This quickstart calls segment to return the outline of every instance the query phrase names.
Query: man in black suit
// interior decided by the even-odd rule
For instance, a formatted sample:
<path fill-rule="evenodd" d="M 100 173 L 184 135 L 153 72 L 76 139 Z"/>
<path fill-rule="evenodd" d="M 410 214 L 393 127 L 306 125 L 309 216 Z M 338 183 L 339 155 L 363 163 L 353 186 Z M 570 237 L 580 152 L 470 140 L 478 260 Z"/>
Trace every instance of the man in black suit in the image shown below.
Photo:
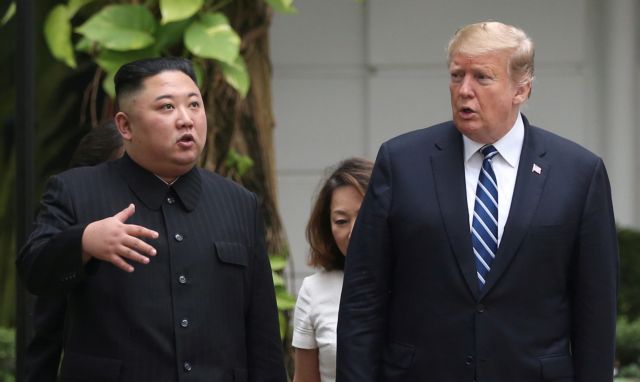
<path fill-rule="evenodd" d="M 61 379 L 67 381 L 286 381 L 283 362 L 273 284 L 264 242 L 263 226 L 255 195 L 222 177 L 195 167 L 206 140 L 206 117 L 202 98 L 190 62 L 179 57 L 137 61 L 124 65 L 115 76 L 118 112 L 114 120 L 123 138 L 126 153 L 123 158 L 97 166 L 70 170 L 49 179 L 35 227 L 17 262 L 19 273 L 29 290 L 36 294 L 68 293 L 68 318 Z"/>
<path fill-rule="evenodd" d="M 529 124 L 519 109 L 530 95 L 533 76 L 533 43 L 521 29 L 497 22 L 484 22 L 461 27 L 449 43 L 448 60 L 453 121 L 405 134 L 384 143 L 380 149 L 369 186 L 348 249 L 338 325 L 337 381 L 533 382 L 538 381 L 606 382 L 612 380 L 618 270 L 618 253 L 609 182 L 602 160 L 579 145 Z"/>

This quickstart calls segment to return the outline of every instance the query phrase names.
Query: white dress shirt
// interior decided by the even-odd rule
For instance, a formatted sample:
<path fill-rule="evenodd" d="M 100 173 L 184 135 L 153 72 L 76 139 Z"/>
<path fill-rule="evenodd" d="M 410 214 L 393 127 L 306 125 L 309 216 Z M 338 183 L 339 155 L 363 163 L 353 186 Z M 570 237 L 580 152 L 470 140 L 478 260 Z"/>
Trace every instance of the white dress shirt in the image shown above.
<path fill-rule="evenodd" d="M 493 144 L 498 153 L 492 161 L 492 167 L 496 176 L 498 191 L 498 243 L 500 243 L 509 212 L 515 186 L 518 167 L 524 139 L 524 126 L 522 118 L 519 113 L 514 125 L 506 135 Z M 464 149 L 466 191 L 469 216 L 469 224 L 471 228 L 473 215 L 477 183 L 484 156 L 479 150 L 486 145 L 474 141 L 463 135 Z"/>

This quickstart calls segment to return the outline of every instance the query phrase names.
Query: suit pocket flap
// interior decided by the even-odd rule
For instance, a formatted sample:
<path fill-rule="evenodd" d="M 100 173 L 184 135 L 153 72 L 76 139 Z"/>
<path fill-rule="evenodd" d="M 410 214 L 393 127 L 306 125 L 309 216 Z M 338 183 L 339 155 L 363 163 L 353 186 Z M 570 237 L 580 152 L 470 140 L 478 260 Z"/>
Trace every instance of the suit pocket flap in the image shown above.
<path fill-rule="evenodd" d="M 119 380 L 120 372 L 122 361 L 120 360 L 70 352 L 66 351 L 64 355 L 63 360 L 63 364 L 61 374 L 61 380 L 66 381 L 115 382 Z"/>
<path fill-rule="evenodd" d="M 228 242 L 214 242 L 214 243 L 218 257 L 221 262 L 246 267 L 248 263 L 248 250 L 246 246 L 240 243 Z"/>
<path fill-rule="evenodd" d="M 572 357 L 567 355 L 568 356 L 558 356 L 542 358 L 540 360 L 542 372 L 543 379 L 553 379 L 557 378 L 570 377 L 574 375 Z"/>
<path fill-rule="evenodd" d="M 415 348 L 411 345 L 394 342 L 390 342 L 384 350 L 383 358 L 384 362 L 404 369 L 408 368 L 412 365 L 415 352 Z"/>

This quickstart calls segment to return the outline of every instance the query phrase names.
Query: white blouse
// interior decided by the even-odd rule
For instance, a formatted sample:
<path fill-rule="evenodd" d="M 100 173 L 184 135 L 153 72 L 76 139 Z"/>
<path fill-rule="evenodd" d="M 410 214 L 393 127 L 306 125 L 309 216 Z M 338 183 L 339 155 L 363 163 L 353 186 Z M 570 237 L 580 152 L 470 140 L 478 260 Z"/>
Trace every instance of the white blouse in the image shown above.
<path fill-rule="evenodd" d="M 294 315 L 294 325 L 292 346 L 303 349 L 319 349 L 319 369 L 322 382 L 334 382 L 336 378 L 336 356 L 338 312 L 344 272 L 340 270 L 327 271 L 320 271 L 304 279 L 297 300 Z"/>

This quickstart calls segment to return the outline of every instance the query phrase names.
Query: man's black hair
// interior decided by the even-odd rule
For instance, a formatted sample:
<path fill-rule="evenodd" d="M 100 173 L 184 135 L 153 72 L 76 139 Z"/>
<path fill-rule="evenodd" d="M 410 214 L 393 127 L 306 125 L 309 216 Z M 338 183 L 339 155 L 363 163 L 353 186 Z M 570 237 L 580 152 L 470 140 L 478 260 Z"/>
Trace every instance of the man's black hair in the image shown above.
<path fill-rule="evenodd" d="M 120 67 L 114 78 L 117 104 L 119 105 L 119 101 L 122 96 L 140 89 L 143 81 L 147 78 L 158 74 L 165 71 L 181 71 L 192 79 L 197 84 L 196 77 L 190 60 L 180 57 L 164 57 L 156 58 L 144 59 L 128 63 Z"/>

